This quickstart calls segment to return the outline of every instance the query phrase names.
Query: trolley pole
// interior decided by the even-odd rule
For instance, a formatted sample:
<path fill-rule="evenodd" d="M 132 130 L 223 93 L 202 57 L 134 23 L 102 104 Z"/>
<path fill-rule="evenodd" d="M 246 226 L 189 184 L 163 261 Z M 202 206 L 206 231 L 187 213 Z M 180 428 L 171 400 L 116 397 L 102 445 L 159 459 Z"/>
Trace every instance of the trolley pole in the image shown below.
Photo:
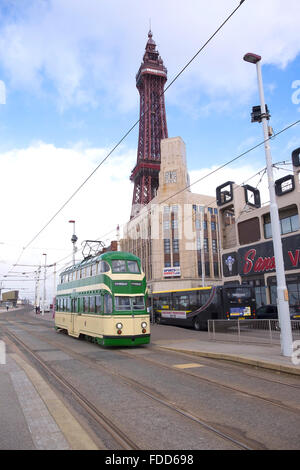
<path fill-rule="evenodd" d="M 281 237 L 280 223 L 274 183 L 272 162 L 266 109 L 263 86 L 261 67 L 261 56 L 249 53 L 244 56 L 244 60 L 251 63 L 256 64 L 257 76 L 261 110 L 261 120 L 263 125 L 264 143 L 270 199 L 270 208 L 271 224 L 276 271 L 277 289 L 277 298 L 278 314 L 281 331 L 281 348 L 283 356 L 291 356 L 293 351 L 293 344 L 288 299 L 288 293 L 286 285 L 283 255 Z"/>

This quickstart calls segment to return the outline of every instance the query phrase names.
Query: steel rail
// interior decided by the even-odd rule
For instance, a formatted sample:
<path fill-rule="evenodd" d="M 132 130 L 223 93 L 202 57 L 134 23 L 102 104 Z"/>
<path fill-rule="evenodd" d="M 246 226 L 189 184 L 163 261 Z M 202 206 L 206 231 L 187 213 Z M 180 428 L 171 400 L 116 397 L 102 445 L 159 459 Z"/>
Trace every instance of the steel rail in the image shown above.
<path fill-rule="evenodd" d="M 119 428 L 92 403 L 67 380 L 64 377 L 48 364 L 15 334 L 5 328 L 5 335 L 18 347 L 24 350 L 33 358 L 37 361 L 42 368 L 58 382 L 69 392 L 72 394 L 75 399 L 93 419 L 96 423 L 101 425 L 124 450 L 140 450 L 140 448 Z"/>

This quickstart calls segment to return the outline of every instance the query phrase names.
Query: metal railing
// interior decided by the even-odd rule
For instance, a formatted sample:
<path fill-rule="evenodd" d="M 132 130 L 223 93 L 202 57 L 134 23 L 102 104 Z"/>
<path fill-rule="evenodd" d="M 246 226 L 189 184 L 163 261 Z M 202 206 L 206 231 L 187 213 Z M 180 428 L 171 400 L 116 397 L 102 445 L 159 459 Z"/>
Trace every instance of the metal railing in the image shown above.
<path fill-rule="evenodd" d="M 226 341 L 250 343 L 257 343 L 280 344 L 280 334 L 281 334 L 279 322 L 278 320 L 243 320 L 208 320 L 208 335 L 210 340 L 217 341 Z M 293 340 L 300 340 L 300 321 L 296 320 L 291 320 Z"/>

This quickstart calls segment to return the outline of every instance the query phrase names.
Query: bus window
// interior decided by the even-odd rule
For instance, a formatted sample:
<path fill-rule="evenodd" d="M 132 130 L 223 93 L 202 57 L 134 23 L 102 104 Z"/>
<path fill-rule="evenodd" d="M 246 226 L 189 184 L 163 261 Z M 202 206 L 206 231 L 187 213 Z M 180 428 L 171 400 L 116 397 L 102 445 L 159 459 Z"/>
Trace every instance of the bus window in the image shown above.
<path fill-rule="evenodd" d="M 173 295 L 173 308 L 176 309 L 180 310 L 184 310 L 188 309 L 189 305 L 189 294 L 179 294 L 177 293 Z"/>
<path fill-rule="evenodd" d="M 201 291 L 200 294 L 200 306 L 204 305 L 208 302 L 210 293 L 209 292 L 205 292 Z"/>
<path fill-rule="evenodd" d="M 199 297 L 197 292 L 191 292 L 189 296 L 189 310 L 196 310 L 199 306 Z"/>
<path fill-rule="evenodd" d="M 167 293 L 165 293 L 159 295 L 158 308 L 161 309 L 171 309 L 171 294 Z"/>

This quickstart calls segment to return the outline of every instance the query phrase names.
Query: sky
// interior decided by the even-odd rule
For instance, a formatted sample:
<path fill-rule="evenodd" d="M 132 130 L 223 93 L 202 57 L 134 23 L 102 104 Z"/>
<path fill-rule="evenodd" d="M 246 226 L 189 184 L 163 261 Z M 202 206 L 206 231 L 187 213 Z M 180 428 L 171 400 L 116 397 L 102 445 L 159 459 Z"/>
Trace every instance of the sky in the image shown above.
<path fill-rule="evenodd" d="M 34 289 L 33 272 L 44 259 L 43 253 L 47 253 L 47 264 L 57 263 L 58 271 L 72 261 L 72 227 L 68 220 L 75 220 L 79 249 L 84 239 L 100 239 L 107 243 L 116 237 L 116 225 L 121 226 L 129 220 L 133 188 L 129 178 L 136 161 L 138 131 L 136 127 L 38 236 L 36 236 L 139 118 L 139 95 L 135 85 L 135 77 L 143 56 L 150 25 L 158 49 L 168 71 L 168 84 L 239 4 L 238 0 L 189 0 L 185 1 L 99 0 L 0 0 L 0 158 L 1 182 L 0 279 L 4 288 L 19 287 L 21 296 L 32 297 Z M 245 0 L 236 13 L 164 94 L 169 137 L 181 136 L 186 145 L 187 161 L 191 182 L 195 181 L 263 140 L 262 125 L 251 122 L 250 111 L 259 101 L 255 66 L 243 61 L 244 54 L 250 51 L 261 55 L 265 96 L 271 115 L 270 123 L 275 133 L 300 119 L 300 38 L 299 23 L 300 5 L 298 0 Z M 268 197 L 266 177 L 261 174 L 251 178 L 265 167 L 264 151 L 262 146 L 221 171 L 193 186 L 192 191 L 215 196 L 215 186 L 229 180 L 259 186 L 266 201 Z M 292 150 L 300 146 L 298 124 L 271 140 L 272 162 L 290 161 Z M 275 177 L 288 174 L 289 165 L 280 164 L 281 170 L 275 171 Z M 13 275 L 19 272 L 31 273 L 21 282 L 15 281 Z M 53 278 L 49 267 L 47 293 L 51 297 Z"/>

